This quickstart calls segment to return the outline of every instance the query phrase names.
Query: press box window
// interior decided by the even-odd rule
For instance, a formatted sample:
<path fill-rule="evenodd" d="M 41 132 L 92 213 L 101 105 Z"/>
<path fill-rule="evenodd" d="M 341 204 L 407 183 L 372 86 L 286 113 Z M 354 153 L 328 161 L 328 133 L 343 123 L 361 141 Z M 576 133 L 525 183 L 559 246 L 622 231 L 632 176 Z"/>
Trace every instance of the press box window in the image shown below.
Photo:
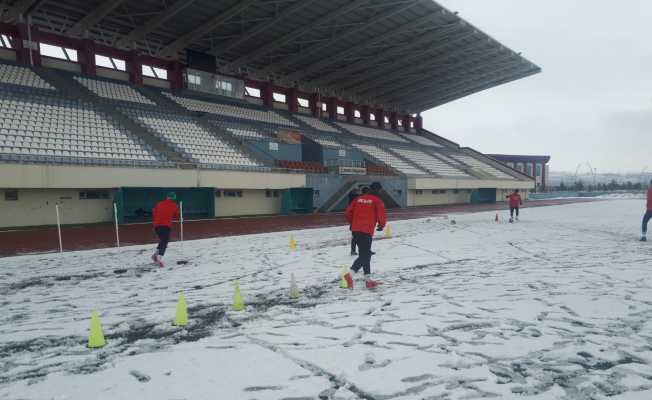
<path fill-rule="evenodd" d="M 354 110 L 354 117 L 357 118 L 361 118 L 361 114 L 359 110 Z"/>
<path fill-rule="evenodd" d="M 304 108 L 308 108 L 309 106 L 309 100 L 304 98 L 298 98 L 298 103 L 300 107 Z"/>
<path fill-rule="evenodd" d="M 327 110 L 327 105 L 326 103 L 322 103 L 321 108 L 323 112 L 326 112 Z"/>
<path fill-rule="evenodd" d="M 281 103 L 286 103 L 286 98 L 285 94 L 274 92 L 272 98 L 273 96 L 273 101 Z"/>
<path fill-rule="evenodd" d="M 218 81 L 215 82 L 216 89 L 226 92 L 231 92 L 233 91 L 233 87 L 231 82 L 218 80 Z"/>
<path fill-rule="evenodd" d="M 189 74 L 188 73 L 187 78 L 189 84 L 197 85 L 201 85 L 201 77 L 198 75 Z"/>
<path fill-rule="evenodd" d="M 344 108 L 340 106 L 337 106 L 337 114 L 340 115 L 344 115 Z"/>
<path fill-rule="evenodd" d="M 5 191 L 4 193 L 4 197 L 5 201 L 17 201 L 18 199 L 18 191 Z"/>
<path fill-rule="evenodd" d="M 370 121 L 376 121 L 376 117 L 374 113 L 370 113 L 369 116 Z"/>

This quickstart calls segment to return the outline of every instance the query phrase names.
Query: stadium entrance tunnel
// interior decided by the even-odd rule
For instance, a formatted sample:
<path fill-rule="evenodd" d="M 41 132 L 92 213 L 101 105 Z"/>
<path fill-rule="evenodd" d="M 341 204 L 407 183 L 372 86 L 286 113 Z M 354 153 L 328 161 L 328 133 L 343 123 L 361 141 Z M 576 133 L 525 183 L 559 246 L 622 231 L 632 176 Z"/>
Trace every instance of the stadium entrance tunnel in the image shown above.
<path fill-rule="evenodd" d="M 471 194 L 471 203 L 474 204 L 492 203 L 496 203 L 496 189 L 482 188 L 484 189 L 474 189 Z"/>
<path fill-rule="evenodd" d="M 185 220 L 214 218 L 215 214 L 214 188 L 173 188 L 153 187 L 149 188 L 145 187 L 123 187 L 116 191 L 115 198 L 119 223 L 126 223 L 147 222 L 152 220 L 152 216 L 151 211 L 158 202 L 166 198 L 167 194 L 171 192 L 175 193 L 178 204 L 183 203 L 183 215 Z"/>

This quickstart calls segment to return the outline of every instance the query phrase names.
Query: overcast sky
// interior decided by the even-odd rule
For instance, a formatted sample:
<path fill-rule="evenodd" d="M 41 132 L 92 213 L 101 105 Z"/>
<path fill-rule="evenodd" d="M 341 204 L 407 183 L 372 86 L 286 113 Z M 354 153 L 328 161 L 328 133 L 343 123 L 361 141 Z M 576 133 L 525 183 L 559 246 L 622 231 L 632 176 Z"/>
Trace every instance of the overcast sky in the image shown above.
<path fill-rule="evenodd" d="M 646 167 L 648 172 L 652 169 L 652 0 L 613 1 L 609 0 L 438 0 L 443 5 L 497 40 L 541 67 L 542 73 L 475 94 L 423 113 L 425 127 L 459 143 L 487 153 L 526 154 L 551 154 L 551 171 L 574 171 L 579 163 L 589 162 L 599 172 L 639 172 Z"/>

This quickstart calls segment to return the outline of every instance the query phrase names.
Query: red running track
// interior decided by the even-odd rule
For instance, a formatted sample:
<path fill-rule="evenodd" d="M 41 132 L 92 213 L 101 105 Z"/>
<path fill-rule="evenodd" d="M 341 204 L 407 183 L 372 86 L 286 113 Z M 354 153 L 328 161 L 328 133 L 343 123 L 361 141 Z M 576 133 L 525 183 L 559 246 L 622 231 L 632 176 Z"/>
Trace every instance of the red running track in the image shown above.
<path fill-rule="evenodd" d="M 227 218 L 196 221 L 187 221 L 184 225 L 184 236 L 186 240 L 236 235 L 284 231 L 346 225 L 342 213 L 331 213 L 329 214 L 286 215 L 259 217 Z M 56 227 L 5 231 L 0 232 L 0 256 L 4 257 L 25 254 L 57 251 L 59 246 Z M 63 249 L 69 251 L 115 247 L 115 233 L 113 224 L 62 227 Z M 506 206 L 498 204 L 472 204 L 433 206 L 388 210 L 388 220 L 404 220 L 451 213 L 467 213 L 483 211 L 503 210 Z M 120 235 L 121 245 L 130 245 L 156 243 L 156 237 L 150 224 L 130 224 L 120 226 Z M 532 201 L 527 203 L 522 207 L 537 207 L 595 201 L 594 199 L 560 199 Z M 171 240 L 178 240 L 178 231 L 175 227 Z"/>

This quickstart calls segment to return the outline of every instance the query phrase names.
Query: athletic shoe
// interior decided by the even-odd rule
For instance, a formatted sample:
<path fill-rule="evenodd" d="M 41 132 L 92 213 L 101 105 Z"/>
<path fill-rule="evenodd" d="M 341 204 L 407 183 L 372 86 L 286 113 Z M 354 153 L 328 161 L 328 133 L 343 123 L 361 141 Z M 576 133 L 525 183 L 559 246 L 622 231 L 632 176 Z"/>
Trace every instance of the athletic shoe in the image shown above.
<path fill-rule="evenodd" d="M 518 216 L 514 219 L 517 221 L 519 221 L 519 217 Z"/>
<path fill-rule="evenodd" d="M 377 254 L 373 251 L 370 251 L 371 256 L 372 255 L 373 255 Z"/>
<path fill-rule="evenodd" d="M 640 240 L 642 242 L 646 242 L 647 240 L 646 236 L 642 236 Z"/>
<path fill-rule="evenodd" d="M 353 279 L 351 273 L 347 272 L 344 276 L 344 278 L 347 283 L 347 285 L 349 289 L 353 289 Z"/>
<path fill-rule="evenodd" d="M 366 288 L 369 289 L 373 289 L 377 287 L 380 283 L 376 281 L 369 279 L 367 279 L 365 283 Z"/>
<path fill-rule="evenodd" d="M 156 252 L 152 254 L 151 258 L 154 263 L 158 263 L 157 257 L 158 255 L 158 253 Z"/>
<path fill-rule="evenodd" d="M 164 264 L 161 256 L 157 254 L 156 257 L 156 261 L 161 269 L 162 268 L 164 267 Z"/>
<path fill-rule="evenodd" d="M 509 223 L 513 223 L 514 221 L 511 217 L 509 220 Z"/>

